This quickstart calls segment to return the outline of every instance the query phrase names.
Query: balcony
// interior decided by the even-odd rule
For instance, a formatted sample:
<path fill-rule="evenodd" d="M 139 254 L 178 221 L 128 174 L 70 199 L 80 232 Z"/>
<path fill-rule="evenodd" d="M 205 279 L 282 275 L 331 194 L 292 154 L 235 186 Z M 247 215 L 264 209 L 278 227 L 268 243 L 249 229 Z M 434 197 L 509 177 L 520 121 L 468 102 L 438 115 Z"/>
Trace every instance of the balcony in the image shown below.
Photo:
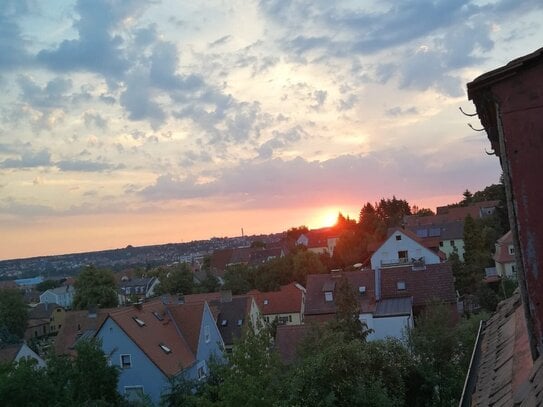
<path fill-rule="evenodd" d="M 394 267 L 399 267 L 408 265 L 412 265 L 414 270 L 425 269 L 425 260 L 424 256 L 419 258 L 402 258 L 387 260 L 381 260 L 381 268 Z"/>

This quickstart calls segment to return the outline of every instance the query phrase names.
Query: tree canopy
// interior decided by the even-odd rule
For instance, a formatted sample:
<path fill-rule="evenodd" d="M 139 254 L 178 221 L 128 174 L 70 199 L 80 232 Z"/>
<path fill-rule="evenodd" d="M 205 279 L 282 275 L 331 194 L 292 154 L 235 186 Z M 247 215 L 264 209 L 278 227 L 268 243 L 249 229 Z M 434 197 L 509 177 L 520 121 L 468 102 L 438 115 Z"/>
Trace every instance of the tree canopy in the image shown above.
<path fill-rule="evenodd" d="M 111 271 L 104 269 L 99 269 L 93 266 L 87 266 L 78 276 L 75 283 L 75 293 L 73 305 L 75 309 L 85 309 L 91 306 L 96 306 L 104 308 L 117 306 L 118 300 L 114 275 Z"/>
<path fill-rule="evenodd" d="M 0 334 L 4 342 L 13 342 L 13 341 L 23 337 L 25 332 L 28 318 L 28 308 L 23 299 L 23 296 L 20 290 L 16 289 L 0 289 Z"/>

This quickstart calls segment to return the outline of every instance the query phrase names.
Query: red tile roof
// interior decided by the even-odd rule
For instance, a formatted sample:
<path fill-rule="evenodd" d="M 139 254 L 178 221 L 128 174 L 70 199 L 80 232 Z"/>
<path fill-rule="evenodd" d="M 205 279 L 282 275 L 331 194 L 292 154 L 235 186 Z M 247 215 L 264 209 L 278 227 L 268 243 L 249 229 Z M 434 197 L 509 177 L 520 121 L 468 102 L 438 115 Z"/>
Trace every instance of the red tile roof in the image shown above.
<path fill-rule="evenodd" d="M 257 290 L 253 290 L 248 293 L 248 295 L 253 295 L 260 310 L 263 315 L 268 315 L 292 313 L 301 313 L 303 297 L 305 289 L 296 283 L 292 283 L 287 285 L 281 286 L 279 291 L 261 292 Z"/>
<path fill-rule="evenodd" d="M 450 303 L 456 302 L 456 297 L 454 285 L 454 280 L 450 264 L 446 263 L 438 264 L 427 264 L 424 270 L 415 270 L 410 266 L 381 269 L 380 273 L 382 298 L 391 298 L 407 296 L 413 296 L 413 306 L 426 305 L 435 299 Z M 405 283 L 405 290 L 398 290 L 397 283 L 402 281 Z"/>
<path fill-rule="evenodd" d="M 185 304 L 181 306 L 175 305 L 169 305 L 167 307 L 187 342 L 193 354 L 197 355 L 202 318 L 205 304 L 203 301 L 199 303 Z"/>
<path fill-rule="evenodd" d="M 191 366 L 196 362 L 196 357 L 185 335 L 189 332 L 182 332 L 176 323 L 175 316 L 182 316 L 182 318 L 190 319 L 194 325 L 200 327 L 202 314 L 188 318 L 184 315 L 184 311 L 175 309 L 176 307 L 182 308 L 186 306 L 196 312 L 201 311 L 202 307 L 196 308 L 191 305 L 181 304 L 171 304 L 166 306 L 160 301 L 152 301 L 142 305 L 140 310 L 136 307 L 129 307 L 110 313 L 109 316 L 164 374 L 170 377 Z M 172 351 L 168 354 L 160 347 L 162 343 Z M 135 318 L 144 322 L 145 326 L 140 326 Z M 161 316 L 162 320 L 156 317 L 155 313 Z M 172 319 L 166 308 L 171 312 Z"/>
<path fill-rule="evenodd" d="M 341 279 L 342 276 L 345 276 L 355 291 L 358 292 L 358 288 L 364 286 L 366 290 L 364 294 L 360 296 L 360 305 L 363 312 L 373 312 L 375 309 L 375 285 L 374 272 L 371 270 L 362 270 L 364 271 L 334 273 L 332 274 L 311 274 L 307 276 L 305 315 L 328 314 L 335 314 L 336 309 L 334 300 L 329 302 L 325 301 L 325 294 L 323 291 L 323 287 Z"/>

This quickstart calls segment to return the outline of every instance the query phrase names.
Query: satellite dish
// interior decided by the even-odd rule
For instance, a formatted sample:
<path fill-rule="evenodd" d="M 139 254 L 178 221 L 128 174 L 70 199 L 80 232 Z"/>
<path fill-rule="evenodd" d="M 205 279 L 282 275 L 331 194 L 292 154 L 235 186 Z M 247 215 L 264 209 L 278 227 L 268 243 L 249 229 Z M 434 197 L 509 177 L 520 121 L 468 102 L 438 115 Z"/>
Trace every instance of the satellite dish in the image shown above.
<path fill-rule="evenodd" d="M 352 266 L 355 268 L 360 268 L 364 265 L 361 263 L 357 263 Z"/>

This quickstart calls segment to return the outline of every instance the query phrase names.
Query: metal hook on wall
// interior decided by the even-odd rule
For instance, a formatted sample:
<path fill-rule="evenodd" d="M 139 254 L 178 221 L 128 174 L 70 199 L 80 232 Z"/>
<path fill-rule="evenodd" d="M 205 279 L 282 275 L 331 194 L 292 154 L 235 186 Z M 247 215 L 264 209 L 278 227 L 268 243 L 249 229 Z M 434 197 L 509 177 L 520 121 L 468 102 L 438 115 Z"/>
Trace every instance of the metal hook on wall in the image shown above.
<path fill-rule="evenodd" d="M 473 130 L 479 132 L 485 131 L 485 129 L 484 128 L 480 129 L 477 129 L 472 126 L 471 123 L 467 123 L 468 126 Z"/>
<path fill-rule="evenodd" d="M 472 117 L 473 117 L 477 115 L 477 113 L 470 114 L 463 111 L 462 107 L 459 107 L 459 109 L 463 115 L 464 114 L 465 116 Z"/>

